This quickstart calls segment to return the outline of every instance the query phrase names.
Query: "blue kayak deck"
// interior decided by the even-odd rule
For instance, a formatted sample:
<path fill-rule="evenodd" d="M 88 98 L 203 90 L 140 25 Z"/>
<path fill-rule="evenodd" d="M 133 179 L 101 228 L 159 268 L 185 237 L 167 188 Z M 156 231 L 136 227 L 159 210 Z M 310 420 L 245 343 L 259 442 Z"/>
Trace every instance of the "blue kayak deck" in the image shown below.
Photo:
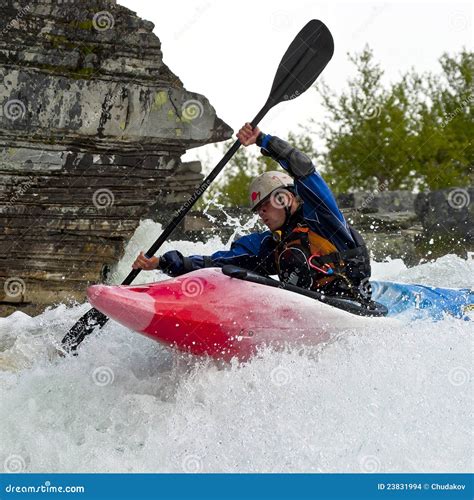
<path fill-rule="evenodd" d="M 372 281 L 372 299 L 386 306 L 389 311 L 389 316 L 393 316 L 405 313 L 409 314 L 413 319 L 422 319 L 430 318 L 436 320 L 443 319 L 447 314 L 462 319 L 468 320 L 473 317 L 474 307 L 474 291 L 467 289 L 456 289 L 432 287 L 423 285 L 398 283 L 381 281 Z"/>

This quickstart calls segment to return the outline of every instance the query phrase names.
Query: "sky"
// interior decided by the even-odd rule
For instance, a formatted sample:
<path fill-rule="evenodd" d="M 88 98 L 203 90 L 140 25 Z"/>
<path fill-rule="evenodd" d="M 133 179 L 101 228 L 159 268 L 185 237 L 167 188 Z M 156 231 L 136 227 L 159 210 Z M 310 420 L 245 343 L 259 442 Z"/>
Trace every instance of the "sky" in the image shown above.
<path fill-rule="evenodd" d="M 354 73 L 354 66 L 348 61 L 347 53 L 360 52 L 367 43 L 384 70 L 386 82 L 396 81 L 401 74 L 412 68 L 419 72 L 440 70 L 438 59 L 445 52 L 453 53 L 465 48 L 473 50 L 473 34 L 474 2 L 384 1 L 363 2 L 357 1 L 274 0 L 270 1 L 242 0 L 234 2 L 225 0 L 117 0 L 121 4 L 155 24 L 154 32 L 161 41 L 164 62 L 181 80 L 187 90 L 205 95 L 220 117 L 237 132 L 242 125 L 254 117 L 266 101 L 278 64 L 289 45 L 301 28 L 311 19 L 321 19 L 329 28 L 335 40 L 335 54 L 321 76 L 334 91 L 341 91 Z M 279 104 L 266 115 L 260 124 L 262 131 L 285 138 L 289 131 L 299 131 L 298 124 L 306 124 L 310 118 L 324 120 L 324 111 L 315 89 L 309 89 L 306 93 L 291 101 Z M 204 171 L 209 171 L 222 155 L 211 145 L 189 150 L 183 157 L 183 161 L 202 159 Z"/>

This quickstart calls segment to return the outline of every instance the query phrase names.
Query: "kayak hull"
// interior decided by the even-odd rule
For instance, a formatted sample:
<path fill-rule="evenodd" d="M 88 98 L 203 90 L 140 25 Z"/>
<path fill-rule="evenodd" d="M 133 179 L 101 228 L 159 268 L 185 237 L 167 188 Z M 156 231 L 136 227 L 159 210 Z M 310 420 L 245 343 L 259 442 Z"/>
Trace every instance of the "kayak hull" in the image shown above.
<path fill-rule="evenodd" d="M 264 346 L 301 345 L 316 345 L 327 340 L 339 331 L 377 325 L 386 328 L 394 322 L 398 325 L 398 320 L 391 318 L 360 317 L 316 300 L 292 292 L 226 276 L 217 268 L 206 268 L 174 278 L 150 284 L 125 286 L 96 285 L 89 287 L 87 292 L 90 303 L 97 309 L 122 325 L 178 350 L 200 356 L 205 355 L 229 361 L 235 357 L 243 361 L 255 354 L 259 348 Z M 394 291 L 384 282 L 378 289 L 378 300 Z M 406 301 L 397 300 L 406 306 Z"/>
<path fill-rule="evenodd" d="M 155 340 L 183 351 L 198 355 L 206 355 L 226 360 L 236 357 L 242 360 L 249 359 L 261 346 L 291 343 L 313 345 L 327 340 L 336 329 L 354 328 L 354 315 L 306 297 L 276 288 L 272 288 L 226 276 L 216 267 L 197 271 L 175 278 L 155 283 L 132 286 L 117 286 L 95 285 L 88 288 L 88 299 L 94 307 L 119 323 Z M 356 317 L 357 323 L 362 326 L 382 318 L 366 318 Z"/>

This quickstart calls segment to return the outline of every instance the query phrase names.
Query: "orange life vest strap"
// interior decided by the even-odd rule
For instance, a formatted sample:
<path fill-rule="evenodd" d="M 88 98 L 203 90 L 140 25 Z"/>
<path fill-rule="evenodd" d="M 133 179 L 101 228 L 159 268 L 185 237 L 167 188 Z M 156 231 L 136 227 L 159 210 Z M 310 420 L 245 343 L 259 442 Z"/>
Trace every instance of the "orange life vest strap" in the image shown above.
<path fill-rule="evenodd" d="M 300 247 L 307 251 L 309 251 L 311 256 L 315 255 L 316 256 L 328 255 L 332 253 L 337 252 L 337 248 L 327 239 L 319 235 L 308 227 L 297 226 L 285 239 L 282 250 L 294 246 Z M 322 276 L 321 278 L 314 281 L 313 286 L 321 286 L 335 280 L 336 276 L 332 275 L 330 276 Z M 280 252 L 276 252 L 275 257 L 278 269 L 278 257 Z M 333 268 L 335 267 L 334 263 L 330 264 L 326 266 Z"/>

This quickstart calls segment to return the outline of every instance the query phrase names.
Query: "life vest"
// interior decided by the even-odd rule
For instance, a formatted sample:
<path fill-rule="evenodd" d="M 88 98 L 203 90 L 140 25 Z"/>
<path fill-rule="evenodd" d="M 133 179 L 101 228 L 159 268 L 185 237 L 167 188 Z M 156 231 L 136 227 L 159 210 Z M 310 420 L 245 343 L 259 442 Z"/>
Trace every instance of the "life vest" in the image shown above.
<path fill-rule="evenodd" d="M 339 279 L 345 280 L 349 287 L 358 287 L 363 279 L 369 278 L 371 273 L 369 253 L 362 237 L 355 229 L 349 226 L 350 231 L 356 245 L 354 249 L 340 251 L 327 239 L 319 235 L 304 224 L 299 224 L 286 235 L 281 231 L 276 231 L 272 234 L 277 244 L 275 252 L 275 260 L 280 280 L 298 286 L 309 289 L 319 289 Z"/>

